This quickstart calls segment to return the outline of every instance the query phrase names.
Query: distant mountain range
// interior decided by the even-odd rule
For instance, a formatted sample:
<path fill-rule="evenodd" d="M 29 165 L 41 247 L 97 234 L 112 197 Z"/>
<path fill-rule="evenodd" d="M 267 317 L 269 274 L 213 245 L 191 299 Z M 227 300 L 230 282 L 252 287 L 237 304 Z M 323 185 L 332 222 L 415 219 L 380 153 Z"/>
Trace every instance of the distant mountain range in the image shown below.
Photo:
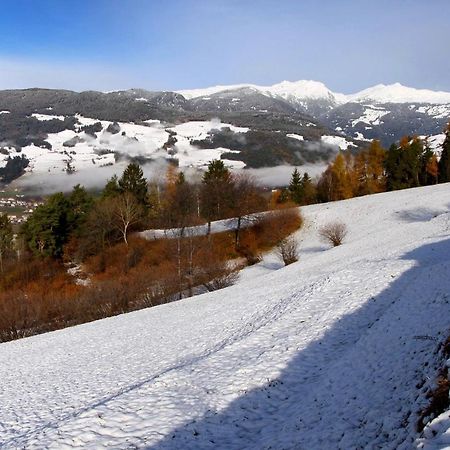
<path fill-rule="evenodd" d="M 446 124 L 450 119 L 450 93 L 446 92 L 411 88 L 397 83 L 390 85 L 380 84 L 354 94 L 347 95 L 333 92 L 321 82 L 303 80 L 295 82 L 284 81 L 272 86 L 243 85 L 219 86 L 202 89 L 179 91 L 184 97 L 205 108 L 220 110 L 230 108 L 230 97 L 232 107 L 237 108 L 256 94 L 281 101 L 290 106 L 297 112 L 309 114 L 318 122 L 350 138 L 359 139 L 380 139 L 385 146 L 401 138 L 404 134 L 433 135 L 441 133 Z"/>
<path fill-rule="evenodd" d="M 17 156 L 24 157 L 23 170 L 13 174 L 18 177 L 25 171 L 31 174 L 72 173 L 113 166 L 128 160 L 137 160 L 143 164 L 164 158 L 176 160 L 181 167 L 204 167 L 210 159 L 220 157 L 233 167 L 270 167 L 281 165 L 325 164 L 339 148 L 356 152 L 373 139 L 379 139 L 386 146 L 406 135 L 430 136 L 430 144 L 437 147 L 443 138 L 442 131 L 450 118 L 450 93 L 405 87 L 400 84 L 380 85 L 349 95 L 332 92 L 321 82 L 303 80 L 295 82 L 284 81 L 271 87 L 245 84 L 170 92 L 154 92 L 138 89 L 105 93 L 92 91 L 78 93 L 64 90 L 34 89 L 0 91 L 0 169 L 5 168 L 10 160 Z"/>

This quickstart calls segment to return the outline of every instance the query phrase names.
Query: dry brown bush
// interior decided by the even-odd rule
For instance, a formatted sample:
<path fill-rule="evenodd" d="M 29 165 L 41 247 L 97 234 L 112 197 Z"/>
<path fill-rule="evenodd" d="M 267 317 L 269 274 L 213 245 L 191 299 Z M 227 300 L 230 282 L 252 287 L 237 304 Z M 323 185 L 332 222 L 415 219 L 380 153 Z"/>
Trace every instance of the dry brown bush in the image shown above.
<path fill-rule="evenodd" d="M 278 255 L 285 265 L 288 265 L 298 261 L 299 256 L 299 252 L 297 240 L 293 236 L 289 236 L 282 240 L 281 240 L 277 246 L 277 251 Z"/>
<path fill-rule="evenodd" d="M 319 229 L 319 234 L 324 242 L 332 244 L 335 247 L 341 245 L 343 241 L 347 235 L 348 231 L 347 226 L 341 222 L 335 221 L 325 225 Z"/>
<path fill-rule="evenodd" d="M 222 288 L 234 283 L 238 273 L 229 267 L 229 261 L 244 253 L 250 263 L 259 261 L 261 252 L 270 249 L 302 224 L 296 209 L 281 211 L 266 215 L 251 227 L 242 231 L 239 252 L 235 246 L 235 237 L 232 231 L 206 237 L 186 236 L 177 239 L 165 239 L 150 241 L 130 236 L 126 246 L 125 242 L 97 247 L 96 254 L 88 252 L 89 257 L 82 258 L 83 269 L 90 282 L 87 286 L 76 285 L 76 278 L 69 275 L 62 261 L 38 259 L 24 253 L 20 260 L 8 267 L 0 280 L 0 342 L 57 329 L 171 301 L 198 291 L 197 288 L 213 290 Z M 77 241 L 73 240 L 66 248 L 66 261 L 77 260 Z"/>

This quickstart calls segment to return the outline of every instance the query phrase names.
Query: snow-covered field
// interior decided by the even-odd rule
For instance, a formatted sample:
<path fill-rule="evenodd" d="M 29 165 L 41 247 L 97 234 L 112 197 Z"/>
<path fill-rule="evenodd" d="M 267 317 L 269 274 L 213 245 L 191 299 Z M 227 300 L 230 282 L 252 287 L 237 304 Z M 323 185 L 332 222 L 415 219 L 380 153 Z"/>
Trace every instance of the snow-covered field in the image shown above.
<path fill-rule="evenodd" d="M 450 183 L 301 208 L 306 224 L 297 236 L 301 247 L 300 261 L 283 269 L 271 254 L 259 265 L 245 270 L 237 286 L 170 304 L 0 345 L 0 447 L 5 449 L 126 448 L 189 449 L 221 448 L 228 449 L 412 449 L 419 445 L 428 449 L 449 448 L 449 418 L 441 416 L 436 437 L 430 432 L 419 441 L 416 431 L 417 412 L 426 405 L 425 391 L 433 386 L 439 359 L 436 350 L 450 332 Z M 318 241 L 317 228 L 335 219 L 348 223 L 349 233 L 344 245 L 332 249 Z"/>

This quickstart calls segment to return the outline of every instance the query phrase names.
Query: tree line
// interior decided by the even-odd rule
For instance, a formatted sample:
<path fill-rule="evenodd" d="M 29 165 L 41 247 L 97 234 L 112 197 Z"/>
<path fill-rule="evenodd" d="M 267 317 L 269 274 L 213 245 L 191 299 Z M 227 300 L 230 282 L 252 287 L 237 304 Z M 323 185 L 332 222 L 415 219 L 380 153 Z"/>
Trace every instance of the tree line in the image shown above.
<path fill-rule="evenodd" d="M 140 166 L 133 163 L 128 165 L 120 177 L 115 176 L 108 180 L 101 192 L 94 195 L 78 184 L 69 194 L 55 193 L 34 211 L 15 235 L 6 215 L 0 215 L 0 341 L 7 340 L 155 305 L 232 284 L 240 267 L 259 261 L 261 252 L 273 247 L 302 224 L 297 211 L 285 208 L 263 216 L 248 216 L 268 209 L 270 197 L 250 176 L 232 174 L 221 161 L 211 161 L 200 182 L 189 181 L 175 166 L 169 165 L 163 181 L 146 180 Z M 187 227 L 201 225 L 208 231 L 212 221 L 235 217 L 236 227 L 222 233 L 198 236 Z M 167 239 L 145 240 L 134 233 L 149 228 L 172 229 Z"/>
<path fill-rule="evenodd" d="M 379 141 L 375 140 L 371 142 L 368 148 L 355 155 L 349 152 L 339 152 L 315 183 L 306 173 L 302 176 L 296 168 L 292 174 L 289 186 L 278 193 L 275 201 L 279 203 L 291 201 L 299 205 L 348 199 L 357 196 L 442 183 L 450 182 L 450 122 L 445 131 L 445 138 L 442 145 L 440 159 L 430 147 L 428 141 L 415 136 L 405 136 L 397 143 L 392 144 L 387 150 L 382 147 Z"/>

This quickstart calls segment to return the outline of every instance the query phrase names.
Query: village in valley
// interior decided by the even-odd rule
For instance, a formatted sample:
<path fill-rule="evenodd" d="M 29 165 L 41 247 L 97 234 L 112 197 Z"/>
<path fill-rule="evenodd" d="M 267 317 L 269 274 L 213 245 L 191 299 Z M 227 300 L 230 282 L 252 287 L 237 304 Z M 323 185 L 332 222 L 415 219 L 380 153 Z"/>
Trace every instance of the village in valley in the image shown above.
<path fill-rule="evenodd" d="M 6 213 L 8 216 L 11 223 L 17 225 L 23 223 L 36 208 L 38 206 L 43 203 L 43 199 L 35 196 L 31 197 L 23 193 L 17 189 L 12 190 L 3 188 L 0 187 L 0 213 Z"/>

